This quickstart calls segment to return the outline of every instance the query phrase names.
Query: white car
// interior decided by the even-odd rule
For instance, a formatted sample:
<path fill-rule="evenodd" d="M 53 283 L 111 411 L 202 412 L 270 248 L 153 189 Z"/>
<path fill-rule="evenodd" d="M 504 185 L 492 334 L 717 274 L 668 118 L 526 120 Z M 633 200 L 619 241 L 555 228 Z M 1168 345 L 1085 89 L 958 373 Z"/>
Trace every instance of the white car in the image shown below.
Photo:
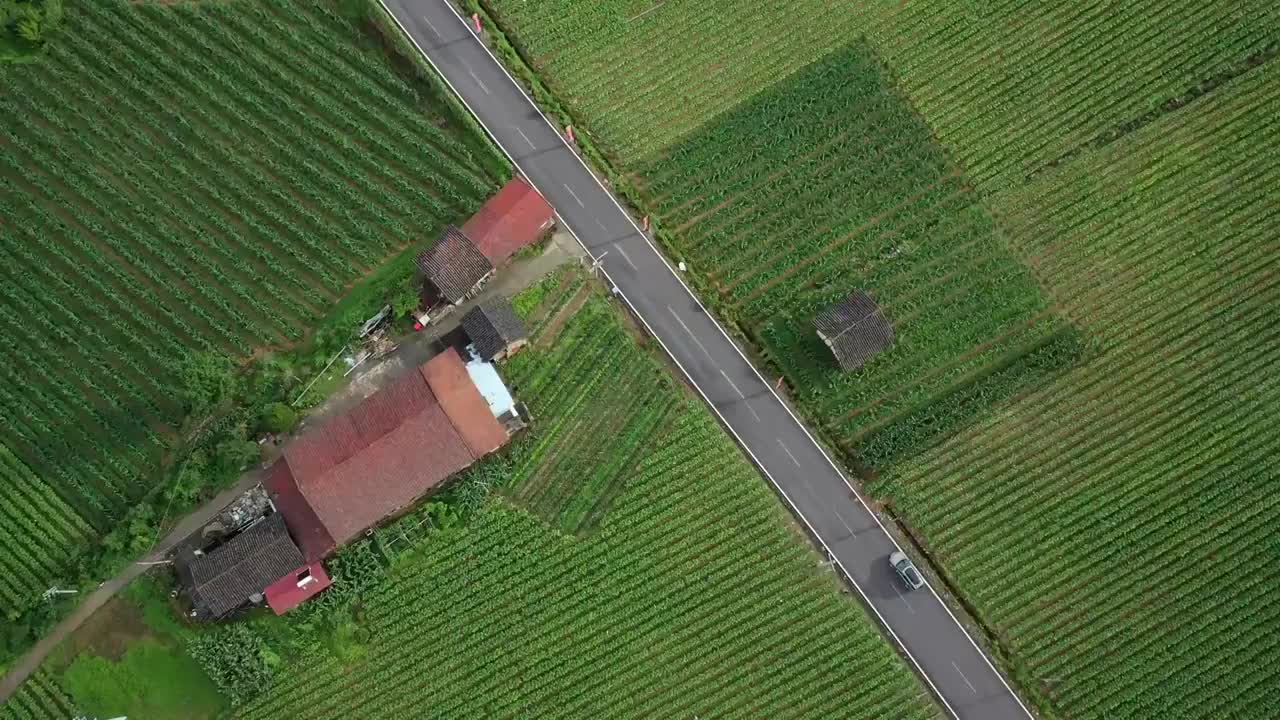
<path fill-rule="evenodd" d="M 917 590 L 925 585 L 924 579 L 909 557 L 901 551 L 894 551 L 888 558 L 889 563 L 905 586 L 910 590 Z"/>

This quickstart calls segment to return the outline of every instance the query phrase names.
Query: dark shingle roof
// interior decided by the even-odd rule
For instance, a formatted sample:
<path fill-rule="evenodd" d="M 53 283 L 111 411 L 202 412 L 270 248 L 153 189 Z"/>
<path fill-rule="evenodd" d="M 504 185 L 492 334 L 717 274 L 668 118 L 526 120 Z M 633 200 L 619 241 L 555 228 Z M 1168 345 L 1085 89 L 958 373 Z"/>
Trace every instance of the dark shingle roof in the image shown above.
<path fill-rule="evenodd" d="M 229 542 L 203 555 L 186 555 L 178 560 L 178 574 L 189 591 L 193 606 L 198 615 L 208 618 L 220 617 L 248 601 L 251 595 L 263 592 L 268 585 L 304 564 L 301 553 L 289 535 L 281 514 L 273 513 L 234 537 Z"/>
<path fill-rule="evenodd" d="M 814 323 L 820 338 L 830 347 L 842 369 L 851 370 L 860 368 L 874 355 L 886 348 L 893 341 L 893 329 L 883 312 L 870 296 L 859 290 L 855 290 L 842 300 L 826 308 L 815 318 Z"/>
<path fill-rule="evenodd" d="M 460 302 L 476 284 L 495 268 L 492 264 L 456 226 L 448 225 L 435 244 L 419 253 L 416 259 L 417 267 L 436 287 L 444 298 L 452 303 Z"/>
<path fill-rule="evenodd" d="M 482 302 L 465 314 L 461 323 L 464 330 L 475 346 L 476 351 L 483 360 L 489 361 L 511 343 L 526 337 L 526 329 L 508 301 L 503 299 Z"/>

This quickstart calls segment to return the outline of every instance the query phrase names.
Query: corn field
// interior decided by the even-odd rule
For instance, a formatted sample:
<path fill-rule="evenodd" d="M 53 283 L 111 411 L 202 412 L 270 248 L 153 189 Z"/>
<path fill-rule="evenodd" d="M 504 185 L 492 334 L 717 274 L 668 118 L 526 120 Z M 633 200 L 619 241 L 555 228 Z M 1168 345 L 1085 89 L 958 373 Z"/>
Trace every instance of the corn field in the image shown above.
<path fill-rule="evenodd" d="M 479 206 L 505 172 L 482 139 L 454 127 L 441 106 L 394 72 L 380 50 L 361 49 L 358 31 L 326 4 L 276 0 L 248 3 L 183 3 L 172 6 L 105 0 L 68 6 L 65 26 L 41 63 L 0 69 L 0 329 L 12 346 L 0 380 L 0 403 L 7 421 L 5 479 L 36 476 L 74 512 L 37 491 L 5 503 L 33 503 L 28 521 L 51 530 L 30 553 L 45 555 L 20 573 L 22 583 L 45 583 L 53 560 L 65 558 L 84 536 L 84 521 L 103 531 L 154 484 L 157 463 L 183 419 L 175 383 L 180 361 L 190 351 L 211 351 L 239 356 L 295 342 L 329 310 L 346 288 L 391 255 Z M 20 609 L 0 588 L 0 610 Z"/>
<path fill-rule="evenodd" d="M 922 2 L 845 4 L 609 0 L 601 2 L 486 0 L 525 55 L 647 201 L 670 251 L 688 262 L 715 309 L 744 327 L 771 362 L 791 378 L 801 404 L 835 439 L 880 473 L 870 488 L 903 515 L 1010 656 L 1016 680 L 1064 718 L 1280 717 L 1271 689 L 1280 684 L 1280 608 L 1275 599 L 1277 547 L 1275 407 L 1279 408 L 1275 207 L 1280 40 L 1280 6 L 1273 2 L 1001 3 Z M 819 371 L 828 354 L 808 323 L 817 307 L 858 286 L 884 304 L 900 338 L 863 370 L 843 378 Z"/>
<path fill-rule="evenodd" d="M 1232 82 L 1189 109 L 1122 139 L 1104 151 L 995 198 L 992 204 L 1020 250 L 1033 260 L 1048 290 L 1092 339 L 1097 354 L 1053 382 L 1015 399 L 1003 411 L 892 472 L 884 489 L 936 551 L 950 573 L 1019 661 L 1036 685 L 1067 718 L 1280 717 L 1274 690 L 1280 683 L 1280 602 L 1275 593 L 1279 547 L 1280 440 L 1273 429 L 1280 400 L 1279 245 L 1267 192 L 1280 170 L 1280 66 L 1272 62 Z"/>
<path fill-rule="evenodd" d="M 1020 356 L 1062 328 L 1030 274 L 1004 246 L 983 203 L 914 114 L 866 46 L 851 46 L 803 70 L 775 91 L 764 92 L 685 139 L 644 172 L 664 229 L 694 270 L 706 273 L 717 307 L 752 332 L 770 361 L 791 381 L 801 403 L 837 437 L 854 448 L 867 435 L 944 396 L 996 364 Z M 813 317 L 856 288 L 872 296 L 894 328 L 894 343 L 857 372 L 844 372 L 814 330 Z M 779 135 L 761 137 L 759 128 L 777 128 Z"/>
<path fill-rule="evenodd" d="M 659 362 L 638 348 L 598 291 L 589 290 L 585 302 L 560 329 L 543 324 L 543 335 L 513 360 L 510 373 L 534 419 L 514 457 L 513 498 L 494 501 L 459 534 L 433 537 L 393 569 L 388 580 L 361 595 L 373 640 L 366 660 L 347 669 L 323 649 L 312 654 L 238 714 L 244 719 L 277 717 L 305 704 L 309 718 L 480 717 L 628 718 L 762 718 L 867 717 L 938 718 L 939 712 L 854 599 L 844 596 L 805 540 L 794 532 L 768 488 L 702 406 L 659 371 Z M 601 466 L 586 447 L 635 446 L 623 482 L 614 493 L 591 533 L 570 535 L 574 504 Z M 629 405 L 600 405 L 596 363 L 563 362 L 578 353 L 597 358 L 583 343 L 608 343 L 605 362 L 637 398 Z M 578 301 L 580 275 L 560 278 L 528 316 L 531 327 Z M 636 444 L 629 436 L 645 432 L 654 407 L 664 408 L 662 441 Z M 522 490 L 535 480 L 550 489 L 521 498 Z M 555 524 L 525 512 L 525 503 Z M 577 486 L 580 494 L 556 491 Z"/>
<path fill-rule="evenodd" d="M 604 0 L 588 3 L 571 0 L 485 0 L 556 93 L 578 111 L 580 123 L 626 167 L 650 160 L 712 120 L 857 38 L 865 37 L 893 69 L 903 91 L 978 186 L 984 190 L 1004 186 L 1139 116 L 1280 42 L 1280 6 L 1266 0 L 1208 4 L 1186 0 L 1129 2 L 1121 12 L 1101 0 L 1067 3 L 1024 1 L 1005 3 L 931 1 L 832 4 L 818 0 L 763 4 L 741 0 Z"/>
<path fill-rule="evenodd" d="M 539 432 L 527 441 L 517 443 L 511 454 L 519 482 L 512 488 L 512 498 L 568 532 L 581 533 L 596 528 L 614 499 L 621 494 L 639 459 L 668 437 L 674 417 L 681 411 L 669 373 L 657 363 L 641 363 L 612 309 L 583 282 L 582 274 L 574 269 L 560 273 L 538 309 L 533 342 L 549 346 L 546 352 L 518 354 L 509 362 L 509 378 L 521 391 L 539 397 Z M 568 317 L 560 331 L 550 326 L 558 316 Z"/>
<path fill-rule="evenodd" d="M 7 701 L 0 705 L 0 720 L 70 720 L 78 716 L 71 699 L 49 673 L 41 671 L 31 676 Z"/>

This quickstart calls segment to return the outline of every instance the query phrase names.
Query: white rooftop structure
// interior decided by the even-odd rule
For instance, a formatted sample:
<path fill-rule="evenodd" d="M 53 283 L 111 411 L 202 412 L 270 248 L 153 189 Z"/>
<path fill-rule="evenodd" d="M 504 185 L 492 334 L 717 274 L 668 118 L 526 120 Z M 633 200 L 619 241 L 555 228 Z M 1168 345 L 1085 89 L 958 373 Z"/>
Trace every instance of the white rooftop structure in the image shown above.
<path fill-rule="evenodd" d="M 470 378 L 486 401 L 495 417 L 500 419 L 505 415 L 518 415 L 515 409 L 515 401 L 493 364 L 480 360 L 472 346 L 468 346 L 467 350 L 470 357 L 465 366 Z"/>

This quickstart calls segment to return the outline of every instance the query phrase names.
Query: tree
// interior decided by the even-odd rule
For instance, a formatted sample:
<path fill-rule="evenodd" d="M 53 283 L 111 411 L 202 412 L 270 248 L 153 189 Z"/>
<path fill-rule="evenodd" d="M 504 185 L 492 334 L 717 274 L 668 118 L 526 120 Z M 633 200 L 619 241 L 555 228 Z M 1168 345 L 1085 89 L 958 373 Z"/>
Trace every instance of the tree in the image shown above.
<path fill-rule="evenodd" d="M 188 356 L 180 370 L 181 395 L 185 410 L 190 414 L 202 414 L 211 412 L 236 395 L 238 381 L 233 363 L 225 356 L 212 353 L 195 353 Z"/>
<path fill-rule="evenodd" d="M 218 443 L 215 452 L 216 462 L 219 474 L 224 476 L 238 474 L 250 463 L 258 459 L 260 454 L 257 444 L 253 442 L 234 437 L 230 437 Z"/>
<path fill-rule="evenodd" d="M 283 403 L 276 402 L 269 405 L 263 410 L 259 425 L 262 431 L 276 434 L 290 432 L 297 424 L 299 419 L 298 414 L 293 408 Z"/>

